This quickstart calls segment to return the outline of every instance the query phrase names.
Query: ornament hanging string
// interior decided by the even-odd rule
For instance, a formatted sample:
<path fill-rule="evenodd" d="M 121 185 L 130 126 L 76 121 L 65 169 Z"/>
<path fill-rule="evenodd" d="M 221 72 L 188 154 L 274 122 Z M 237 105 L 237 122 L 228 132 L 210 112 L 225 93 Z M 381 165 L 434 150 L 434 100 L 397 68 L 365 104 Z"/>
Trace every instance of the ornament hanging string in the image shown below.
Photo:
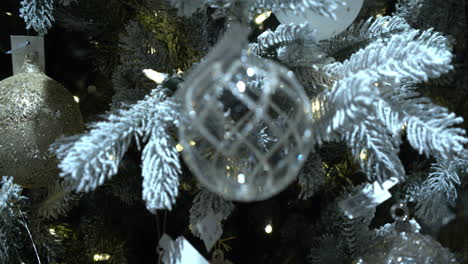
<path fill-rule="evenodd" d="M 156 224 L 158 241 L 161 240 L 163 234 L 164 235 L 166 231 L 166 229 L 167 211 L 164 211 L 162 229 L 162 234 L 161 231 L 158 212 L 156 210 Z M 156 251 L 158 255 L 158 264 L 161 264 L 162 258 L 162 249 L 161 249 L 158 244 L 156 247 Z"/>
<path fill-rule="evenodd" d="M 26 41 L 22 43 L 17 47 L 11 50 L 5 52 L 5 54 L 12 54 L 12 53 L 22 49 L 30 45 L 30 41 Z"/>
<path fill-rule="evenodd" d="M 22 222 L 24 226 L 27 231 L 29 236 L 32 243 L 33 248 L 34 250 L 39 264 L 41 264 L 41 261 L 36 247 L 30 231 L 27 224 L 25 219 L 21 210 L 19 210 L 22 220 Z"/>

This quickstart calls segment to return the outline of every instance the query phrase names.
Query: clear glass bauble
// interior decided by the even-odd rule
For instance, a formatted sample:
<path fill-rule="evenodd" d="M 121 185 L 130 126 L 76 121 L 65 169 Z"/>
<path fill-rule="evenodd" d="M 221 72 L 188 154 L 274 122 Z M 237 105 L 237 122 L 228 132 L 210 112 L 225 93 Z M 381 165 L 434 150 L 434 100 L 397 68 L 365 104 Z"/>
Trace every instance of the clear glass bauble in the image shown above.
<path fill-rule="evenodd" d="M 316 30 L 316 35 L 317 40 L 323 40 L 332 38 L 342 32 L 352 24 L 357 17 L 363 5 L 364 0 L 344 0 L 345 5 L 340 5 L 335 11 L 336 19 L 328 18 L 312 11 L 306 10 L 303 12 L 299 12 L 291 10 L 280 10 L 274 13 L 275 15 L 282 24 L 287 24 L 291 23 L 300 24 L 307 22 Z"/>
<path fill-rule="evenodd" d="M 185 87 L 182 102 L 185 114 L 185 121 L 180 124 L 179 135 L 183 149 L 182 153 L 186 162 L 199 181 L 211 191 L 231 200 L 244 201 L 264 200 L 285 189 L 296 177 L 311 148 L 311 126 L 312 120 L 310 104 L 303 89 L 294 76 L 292 72 L 274 62 L 243 53 L 235 53 L 227 47 L 223 56 L 210 56 L 217 59 L 206 62 Z M 218 55 L 223 53 L 223 47 L 217 48 Z"/>
<path fill-rule="evenodd" d="M 394 205 L 392 208 L 392 216 L 396 221 L 394 230 L 388 234 L 374 241 L 362 256 L 356 258 L 352 264 L 437 264 L 435 263 L 453 264 L 458 263 L 451 252 L 430 236 L 421 234 L 413 231 L 408 220 L 408 212 L 406 207 L 401 205 Z M 403 214 L 397 215 L 397 210 L 403 211 Z"/>

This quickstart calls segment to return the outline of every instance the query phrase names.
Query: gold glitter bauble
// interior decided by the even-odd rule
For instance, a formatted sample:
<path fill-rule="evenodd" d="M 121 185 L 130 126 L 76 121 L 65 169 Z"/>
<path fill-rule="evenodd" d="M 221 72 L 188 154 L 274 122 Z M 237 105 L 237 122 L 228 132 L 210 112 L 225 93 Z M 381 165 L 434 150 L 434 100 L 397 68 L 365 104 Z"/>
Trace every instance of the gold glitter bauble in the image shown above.
<path fill-rule="evenodd" d="M 25 72 L 17 74 L 0 82 L 0 175 L 13 176 L 15 183 L 28 188 L 36 188 L 45 186 L 54 181 L 58 173 L 56 157 L 48 151 L 49 145 L 61 136 L 67 136 L 81 132 L 84 126 L 79 108 L 72 95 L 62 85 L 48 77 L 27 61 L 23 67 Z"/>

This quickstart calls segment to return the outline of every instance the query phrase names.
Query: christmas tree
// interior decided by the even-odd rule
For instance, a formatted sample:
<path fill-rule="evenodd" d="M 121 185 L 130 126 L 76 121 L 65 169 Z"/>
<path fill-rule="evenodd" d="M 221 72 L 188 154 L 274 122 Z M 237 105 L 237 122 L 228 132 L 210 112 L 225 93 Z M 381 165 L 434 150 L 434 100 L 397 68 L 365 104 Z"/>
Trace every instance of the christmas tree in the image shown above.
<path fill-rule="evenodd" d="M 465 215 L 468 156 L 464 123 L 467 92 L 466 41 L 466 2 L 455 0 L 301 0 L 59 0 L 25 0 L 19 3 L 6 0 L 2 14 L 3 35 L 32 34 L 45 35 L 46 74 L 64 85 L 67 90 L 33 66 L 35 57 L 27 56 L 21 74 L 2 73 L 0 89 L 1 156 L 0 163 L 0 263 L 398 263 L 468 263 Z M 11 64 L 10 58 L 36 46 L 30 42 L 9 48 L 2 40 L 5 68 Z"/>

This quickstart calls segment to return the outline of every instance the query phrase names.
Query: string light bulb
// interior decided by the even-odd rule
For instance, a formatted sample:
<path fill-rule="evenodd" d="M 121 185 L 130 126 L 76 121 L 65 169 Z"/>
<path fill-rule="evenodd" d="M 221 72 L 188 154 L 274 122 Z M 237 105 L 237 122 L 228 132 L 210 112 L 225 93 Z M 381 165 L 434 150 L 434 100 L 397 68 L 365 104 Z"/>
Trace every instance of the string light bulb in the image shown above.
<path fill-rule="evenodd" d="M 176 150 L 179 152 L 181 152 L 185 149 L 183 147 L 180 143 L 176 145 Z"/>
<path fill-rule="evenodd" d="M 264 233 L 271 234 L 273 230 L 273 228 L 271 224 L 267 224 L 265 227 L 264 231 L 266 232 Z"/>
<path fill-rule="evenodd" d="M 267 11 L 267 12 L 262 13 L 256 17 L 254 21 L 255 21 L 256 24 L 262 24 L 265 20 L 269 18 L 272 12 L 271 11 Z"/>
<path fill-rule="evenodd" d="M 109 260 L 111 256 L 112 255 L 106 254 L 94 254 L 93 258 L 94 262 L 105 261 Z"/>
<path fill-rule="evenodd" d="M 162 84 L 168 77 L 168 75 L 164 73 L 161 73 L 151 69 L 144 69 L 143 72 L 146 76 L 148 78 L 158 84 Z"/>

